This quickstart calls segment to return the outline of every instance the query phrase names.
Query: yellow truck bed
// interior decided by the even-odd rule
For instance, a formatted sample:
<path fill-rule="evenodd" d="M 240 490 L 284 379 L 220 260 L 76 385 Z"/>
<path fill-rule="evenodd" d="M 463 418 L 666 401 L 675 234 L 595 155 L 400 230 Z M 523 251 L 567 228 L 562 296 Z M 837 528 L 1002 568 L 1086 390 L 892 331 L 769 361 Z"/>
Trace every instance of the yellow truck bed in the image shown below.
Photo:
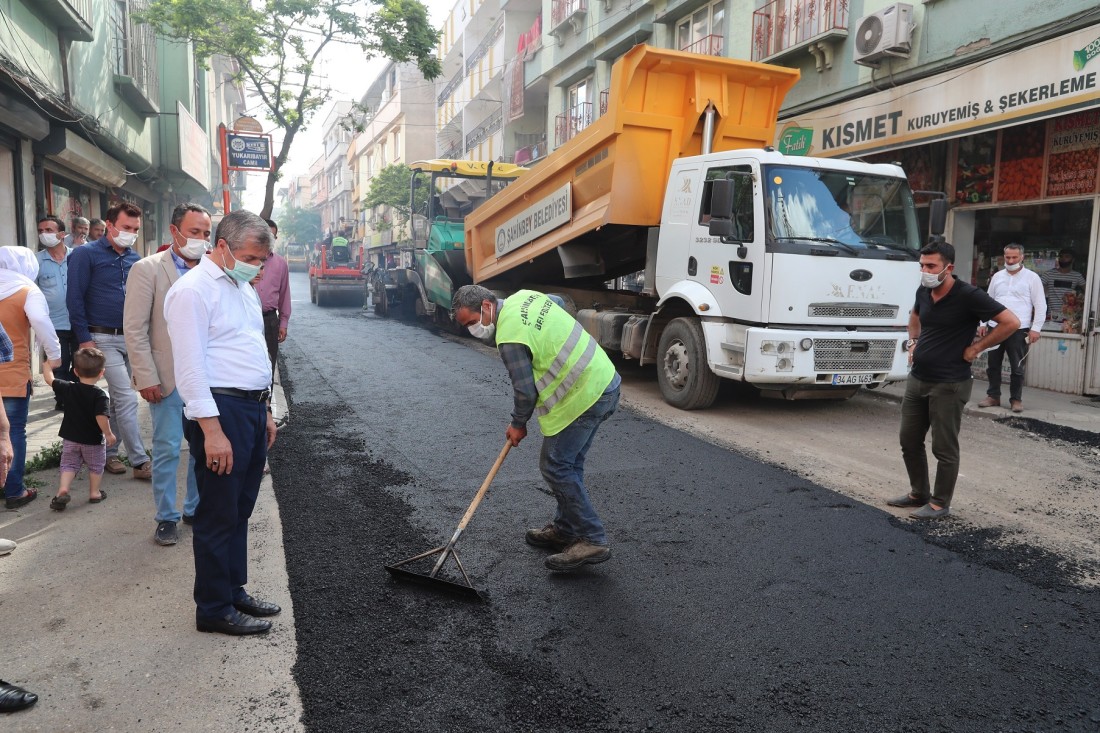
<path fill-rule="evenodd" d="M 717 110 L 712 151 L 759 147 L 772 144 L 778 111 L 785 95 L 800 77 L 797 70 L 745 61 L 636 45 L 613 66 L 607 112 L 531 170 L 466 218 L 466 261 L 474 282 L 505 280 L 535 282 L 570 276 L 568 267 L 563 274 L 560 258 L 548 255 L 565 243 L 590 249 L 579 256 L 606 260 L 586 271 L 592 276 L 613 276 L 644 261 L 645 247 L 632 232 L 659 224 L 669 169 L 675 159 L 702 153 L 703 112 L 711 102 Z"/>

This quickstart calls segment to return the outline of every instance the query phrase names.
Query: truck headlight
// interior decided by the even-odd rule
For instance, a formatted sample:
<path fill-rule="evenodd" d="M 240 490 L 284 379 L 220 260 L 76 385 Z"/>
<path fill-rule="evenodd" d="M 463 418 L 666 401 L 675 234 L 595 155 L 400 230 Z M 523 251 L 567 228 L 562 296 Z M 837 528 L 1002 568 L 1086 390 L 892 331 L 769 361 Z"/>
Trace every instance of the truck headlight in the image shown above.
<path fill-rule="evenodd" d="M 776 370 L 780 372 L 787 372 L 793 370 L 793 360 L 786 357 L 777 359 Z"/>

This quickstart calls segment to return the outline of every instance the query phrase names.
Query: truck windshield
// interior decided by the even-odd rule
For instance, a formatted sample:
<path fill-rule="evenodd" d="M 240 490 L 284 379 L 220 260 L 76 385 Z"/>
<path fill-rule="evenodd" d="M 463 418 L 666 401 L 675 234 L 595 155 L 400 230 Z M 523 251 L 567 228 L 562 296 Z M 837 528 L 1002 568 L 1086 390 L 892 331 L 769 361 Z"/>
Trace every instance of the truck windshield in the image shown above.
<path fill-rule="evenodd" d="M 824 250 L 836 255 L 877 258 L 903 253 L 915 259 L 919 256 L 920 234 L 911 192 L 904 178 L 872 176 L 855 172 L 784 166 L 766 166 L 764 178 L 767 192 L 768 251 L 804 254 L 822 254 Z"/>

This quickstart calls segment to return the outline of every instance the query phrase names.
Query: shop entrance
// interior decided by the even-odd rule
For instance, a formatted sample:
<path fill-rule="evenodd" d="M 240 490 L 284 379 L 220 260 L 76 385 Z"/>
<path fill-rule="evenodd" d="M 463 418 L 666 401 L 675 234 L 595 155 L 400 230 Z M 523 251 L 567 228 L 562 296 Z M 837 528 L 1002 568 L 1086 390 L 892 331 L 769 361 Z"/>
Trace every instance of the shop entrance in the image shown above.
<path fill-rule="evenodd" d="M 1085 317 L 1096 310 L 1097 275 L 1090 244 L 1097 227 L 1094 199 L 1090 199 L 955 210 L 952 233 L 957 250 L 957 270 L 960 276 L 983 288 L 987 287 L 993 274 L 1003 266 L 1002 257 L 1004 246 L 1011 243 L 1023 245 L 1025 251 L 1024 266 L 1039 274 L 1043 281 L 1047 305 L 1047 318 L 1041 326 L 1042 338 L 1032 346 L 1028 356 L 1026 385 L 1069 393 L 1100 392 L 1100 331 L 1095 320 Z"/>

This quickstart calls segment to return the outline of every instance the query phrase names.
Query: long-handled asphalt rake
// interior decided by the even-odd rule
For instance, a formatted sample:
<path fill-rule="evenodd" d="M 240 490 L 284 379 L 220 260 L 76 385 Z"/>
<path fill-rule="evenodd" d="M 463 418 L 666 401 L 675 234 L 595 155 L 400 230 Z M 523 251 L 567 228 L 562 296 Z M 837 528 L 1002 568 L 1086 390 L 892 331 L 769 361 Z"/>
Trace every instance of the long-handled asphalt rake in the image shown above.
<path fill-rule="evenodd" d="M 510 449 L 511 445 L 510 441 L 506 441 L 499 455 L 484 481 L 447 544 L 385 567 L 394 578 L 414 581 L 428 586 L 469 597 L 485 600 L 485 596 L 473 586 L 460 560 L 455 548 L 465 528 L 487 491 Z M 452 557 L 466 583 L 464 584 L 448 580 L 438 575 L 448 557 Z M 436 554 L 440 555 L 433 568 L 428 574 L 419 573 L 401 567 L 410 563 L 430 557 Z"/>

